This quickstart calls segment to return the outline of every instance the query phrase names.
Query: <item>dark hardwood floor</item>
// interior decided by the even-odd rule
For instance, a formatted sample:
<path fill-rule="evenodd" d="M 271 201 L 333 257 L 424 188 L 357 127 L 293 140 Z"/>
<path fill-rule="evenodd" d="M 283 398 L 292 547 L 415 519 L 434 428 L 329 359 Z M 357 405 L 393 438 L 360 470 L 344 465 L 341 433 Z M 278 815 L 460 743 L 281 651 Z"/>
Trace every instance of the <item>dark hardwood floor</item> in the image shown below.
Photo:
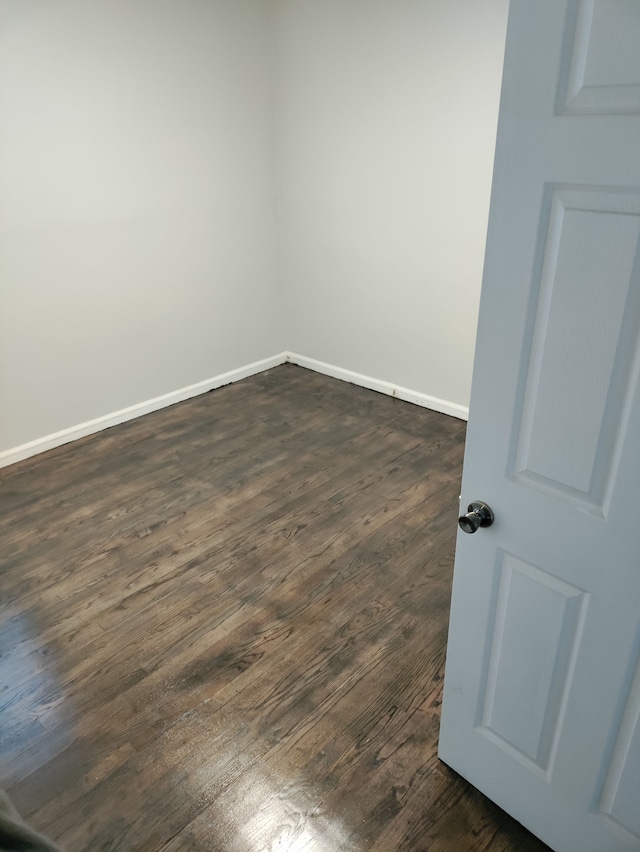
<path fill-rule="evenodd" d="M 223 852 L 375 850 L 538 852 L 547 848 L 437 760 L 436 752 L 465 423 L 287 365 L 0 470 L 1 604 L 0 781 L 24 816 L 67 850 L 219 850 Z"/>

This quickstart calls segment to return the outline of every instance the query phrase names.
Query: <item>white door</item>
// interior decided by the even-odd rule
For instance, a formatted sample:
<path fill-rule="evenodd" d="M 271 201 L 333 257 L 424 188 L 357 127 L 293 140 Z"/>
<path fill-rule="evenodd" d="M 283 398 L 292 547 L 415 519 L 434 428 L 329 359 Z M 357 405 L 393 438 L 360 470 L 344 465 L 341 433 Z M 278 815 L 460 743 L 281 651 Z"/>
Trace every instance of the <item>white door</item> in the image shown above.
<path fill-rule="evenodd" d="M 463 512 L 470 501 L 485 501 L 495 513 L 494 525 L 458 536 L 440 742 L 441 758 L 558 852 L 639 852 L 640 839 L 640 0 L 511 0 L 493 189 L 462 494 Z"/>

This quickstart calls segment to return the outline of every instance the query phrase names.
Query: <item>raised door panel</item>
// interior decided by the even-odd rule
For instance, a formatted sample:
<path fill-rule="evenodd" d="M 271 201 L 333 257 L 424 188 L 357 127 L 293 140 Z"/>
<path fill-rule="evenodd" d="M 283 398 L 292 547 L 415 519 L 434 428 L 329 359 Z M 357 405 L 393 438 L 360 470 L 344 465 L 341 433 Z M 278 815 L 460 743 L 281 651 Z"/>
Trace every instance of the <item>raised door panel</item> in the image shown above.
<path fill-rule="evenodd" d="M 599 811 L 607 816 L 640 845 L 640 661 L 639 640 L 634 654 L 635 670 L 623 707 L 614 747 L 608 768 L 599 807 Z"/>
<path fill-rule="evenodd" d="M 574 0 L 567 30 L 567 63 L 563 84 L 560 89 L 558 112 L 562 114 L 595 114 L 640 113 L 640 53 L 636 36 L 640 28 L 640 4 L 635 0 Z"/>
<path fill-rule="evenodd" d="M 511 477 L 518 481 L 605 517 L 632 392 L 632 364 L 640 333 L 640 193 L 548 186 L 545 197 L 530 312 L 530 330 L 522 369 L 524 390 L 513 443 Z"/>
<path fill-rule="evenodd" d="M 497 572 L 497 592 L 493 618 L 493 630 L 485 658 L 486 682 L 479 706 L 479 729 L 500 748 L 532 771 L 548 779 L 552 770 L 554 754 L 560 732 L 589 598 L 585 592 L 508 553 L 499 552 Z"/>

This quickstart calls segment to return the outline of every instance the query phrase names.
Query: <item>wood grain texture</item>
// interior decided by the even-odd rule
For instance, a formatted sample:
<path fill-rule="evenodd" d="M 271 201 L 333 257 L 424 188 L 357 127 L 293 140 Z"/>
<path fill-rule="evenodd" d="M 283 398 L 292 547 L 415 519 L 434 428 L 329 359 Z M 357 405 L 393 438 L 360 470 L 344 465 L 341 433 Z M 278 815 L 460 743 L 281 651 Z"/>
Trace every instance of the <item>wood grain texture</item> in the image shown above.
<path fill-rule="evenodd" d="M 465 423 L 289 365 L 284 366 L 46 453 L 0 472 L 1 616 L 0 779 L 25 817 L 68 850 L 217 850 L 235 852 L 262 850 L 394 850 L 540 852 L 545 847 L 436 759 L 436 752 Z"/>

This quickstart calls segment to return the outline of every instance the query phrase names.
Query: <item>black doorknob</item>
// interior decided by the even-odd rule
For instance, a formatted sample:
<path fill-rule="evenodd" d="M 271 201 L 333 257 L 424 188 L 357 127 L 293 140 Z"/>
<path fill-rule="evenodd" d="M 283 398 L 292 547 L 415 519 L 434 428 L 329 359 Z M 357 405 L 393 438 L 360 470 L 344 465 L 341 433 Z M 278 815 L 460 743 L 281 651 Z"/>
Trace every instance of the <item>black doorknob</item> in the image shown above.
<path fill-rule="evenodd" d="M 494 521 L 494 516 L 492 511 L 488 505 L 480 501 L 475 501 L 469 504 L 467 514 L 459 517 L 458 522 L 461 529 L 465 532 L 471 534 L 476 532 L 479 527 L 487 527 L 492 525 Z"/>

